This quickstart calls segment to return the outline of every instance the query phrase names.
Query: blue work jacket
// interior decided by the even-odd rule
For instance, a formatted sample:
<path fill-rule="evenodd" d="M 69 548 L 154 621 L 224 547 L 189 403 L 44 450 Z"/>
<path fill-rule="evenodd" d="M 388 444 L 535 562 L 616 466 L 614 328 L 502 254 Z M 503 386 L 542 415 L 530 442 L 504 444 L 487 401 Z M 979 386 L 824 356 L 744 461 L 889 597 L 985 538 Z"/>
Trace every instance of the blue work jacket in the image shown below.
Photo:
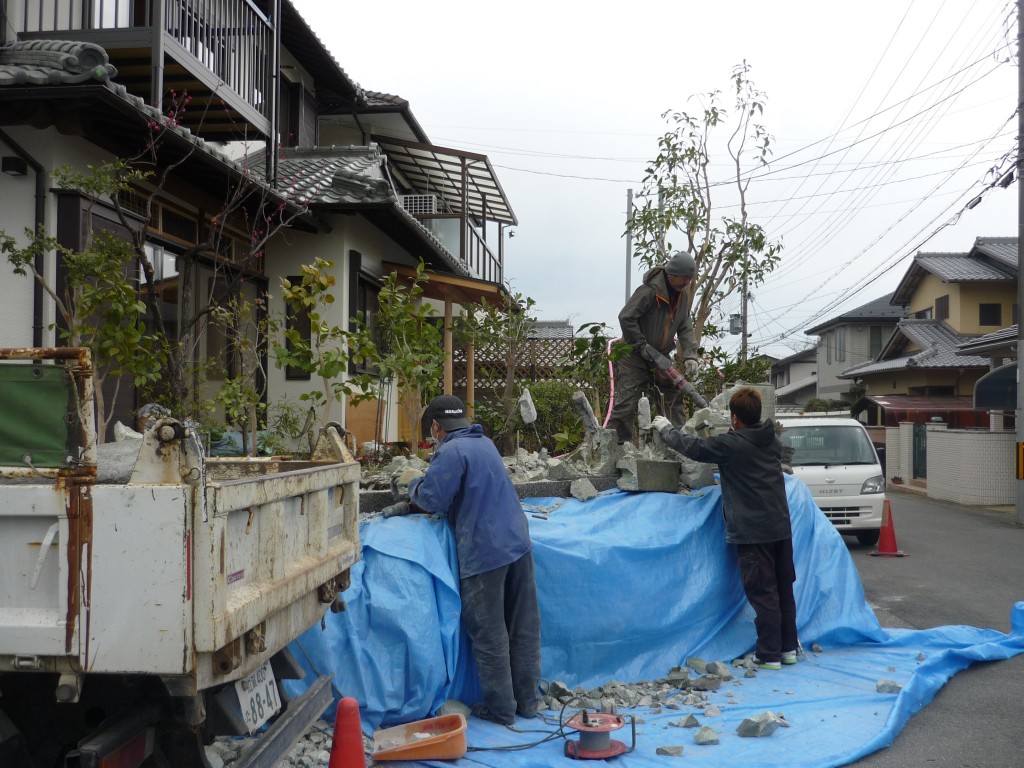
<path fill-rule="evenodd" d="M 481 425 L 475 425 L 448 433 L 437 448 L 424 475 L 409 482 L 410 501 L 425 512 L 445 516 L 454 530 L 461 578 L 471 577 L 514 562 L 531 549 L 528 523 L 517 494 L 496 447 L 484 434 Z"/>

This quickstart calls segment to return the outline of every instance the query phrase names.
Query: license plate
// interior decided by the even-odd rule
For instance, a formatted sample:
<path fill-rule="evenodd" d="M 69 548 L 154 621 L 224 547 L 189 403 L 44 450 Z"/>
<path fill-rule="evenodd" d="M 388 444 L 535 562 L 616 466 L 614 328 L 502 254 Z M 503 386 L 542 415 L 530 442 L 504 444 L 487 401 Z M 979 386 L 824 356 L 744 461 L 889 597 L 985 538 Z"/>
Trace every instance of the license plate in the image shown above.
<path fill-rule="evenodd" d="M 269 660 L 249 675 L 235 682 L 236 690 L 244 719 L 250 735 L 260 728 L 269 718 L 280 710 L 281 703 L 274 675 Z"/>

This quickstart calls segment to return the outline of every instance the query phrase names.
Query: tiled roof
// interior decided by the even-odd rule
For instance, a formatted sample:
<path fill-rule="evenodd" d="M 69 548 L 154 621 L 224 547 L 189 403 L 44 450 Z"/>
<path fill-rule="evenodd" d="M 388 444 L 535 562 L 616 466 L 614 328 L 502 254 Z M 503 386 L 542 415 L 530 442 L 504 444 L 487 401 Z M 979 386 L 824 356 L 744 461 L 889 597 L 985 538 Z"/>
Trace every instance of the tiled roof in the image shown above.
<path fill-rule="evenodd" d="M 1016 275 L 1007 268 L 997 264 L 980 260 L 968 254 L 930 254 L 919 254 L 915 259 L 915 263 L 932 274 L 946 282 L 975 282 L 1012 281 Z"/>
<path fill-rule="evenodd" d="M 773 370 L 780 369 L 788 365 L 798 362 L 816 359 L 817 350 L 816 346 L 812 346 L 784 358 L 775 361 L 772 366 Z"/>
<path fill-rule="evenodd" d="M 1012 268 L 1015 275 L 1018 265 L 1018 238 L 1014 237 L 991 238 L 977 237 L 972 252 L 977 252 Z"/>
<path fill-rule="evenodd" d="M 960 343 L 957 348 L 959 354 L 988 353 L 995 351 L 1004 350 L 1015 354 L 1018 341 L 1018 325 L 1014 324 L 1006 328 L 976 337 Z"/>
<path fill-rule="evenodd" d="M 890 303 L 892 294 L 887 294 L 826 321 L 804 331 L 808 335 L 818 335 L 823 331 L 834 326 L 848 324 L 859 321 L 895 321 L 906 316 L 905 309 Z"/>
<path fill-rule="evenodd" d="M 567 321 L 538 321 L 533 324 L 528 337 L 532 339 L 574 339 L 574 327 Z"/>
<path fill-rule="evenodd" d="M 396 202 L 397 198 L 381 171 L 381 154 L 375 145 L 281 150 L 278 161 L 278 180 L 280 192 L 301 203 L 328 205 L 351 203 L 377 203 Z M 254 169 L 261 172 L 265 161 L 265 153 L 250 156 Z"/>
<path fill-rule="evenodd" d="M 374 91 L 364 91 L 366 102 L 368 106 L 388 106 L 409 107 L 409 102 L 400 96 Z"/>
<path fill-rule="evenodd" d="M 811 375 L 790 383 L 790 384 L 777 388 L 775 392 L 777 397 L 783 397 L 810 387 L 816 386 L 817 380 L 816 375 L 812 373 Z"/>
<path fill-rule="evenodd" d="M 13 42 L 0 47 L 0 86 L 77 84 L 86 82 L 107 83 L 117 74 L 116 68 L 110 64 L 106 51 L 96 44 L 61 40 L 33 40 Z"/>
<path fill-rule="evenodd" d="M 880 359 L 851 367 L 839 374 L 839 378 L 849 379 L 879 373 L 918 368 L 936 369 L 941 368 L 988 367 L 988 359 L 977 356 L 956 354 L 957 346 L 968 338 L 957 334 L 942 321 L 907 319 L 900 321 L 892 336 L 880 353 Z M 913 352 L 905 351 L 912 344 L 921 349 Z"/>

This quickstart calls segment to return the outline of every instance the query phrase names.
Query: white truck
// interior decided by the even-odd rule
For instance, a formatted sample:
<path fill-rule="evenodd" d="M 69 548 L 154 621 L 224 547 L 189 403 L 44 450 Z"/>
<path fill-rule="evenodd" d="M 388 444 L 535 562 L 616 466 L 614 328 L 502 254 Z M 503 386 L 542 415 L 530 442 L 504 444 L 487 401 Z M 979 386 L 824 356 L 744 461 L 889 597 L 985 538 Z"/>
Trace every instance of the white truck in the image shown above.
<path fill-rule="evenodd" d="M 106 466 L 95 440 L 92 373 L 87 349 L 0 349 L 0 765 L 9 768 L 130 768 L 160 766 L 207 768 L 205 747 L 215 735 L 263 732 L 239 765 L 271 766 L 331 700 L 330 677 L 321 677 L 290 702 L 282 694 L 280 679 L 302 676 L 287 644 L 322 620 L 327 608 L 344 609 L 339 593 L 348 586 L 349 570 L 358 560 L 358 464 L 346 448 L 341 427 L 325 429 L 311 461 L 206 458 L 198 434 L 174 418 L 157 419 L 131 447 L 120 478 Z"/>

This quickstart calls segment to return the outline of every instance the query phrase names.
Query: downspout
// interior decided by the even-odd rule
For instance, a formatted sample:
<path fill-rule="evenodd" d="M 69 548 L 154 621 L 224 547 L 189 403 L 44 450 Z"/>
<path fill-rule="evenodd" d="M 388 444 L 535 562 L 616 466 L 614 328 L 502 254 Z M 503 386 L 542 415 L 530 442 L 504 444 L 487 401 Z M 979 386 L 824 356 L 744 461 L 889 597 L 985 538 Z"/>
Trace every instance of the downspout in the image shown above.
<path fill-rule="evenodd" d="M 33 231 L 37 233 L 44 224 L 46 195 L 46 177 L 43 166 L 16 142 L 4 131 L 0 129 L 0 140 L 25 161 L 35 174 L 35 207 Z M 41 283 L 33 279 L 33 316 L 32 347 L 43 347 L 43 289 Z M 40 252 L 35 255 L 34 268 L 39 275 L 43 274 L 45 269 L 44 254 Z"/>
<path fill-rule="evenodd" d="M 273 7 L 274 19 L 273 60 L 272 64 L 273 80 L 273 91 L 268 142 L 270 149 L 267 166 L 270 178 L 268 180 L 272 189 L 278 190 L 278 180 L 280 129 L 281 75 L 281 57 L 283 20 L 281 0 L 276 0 Z"/>

